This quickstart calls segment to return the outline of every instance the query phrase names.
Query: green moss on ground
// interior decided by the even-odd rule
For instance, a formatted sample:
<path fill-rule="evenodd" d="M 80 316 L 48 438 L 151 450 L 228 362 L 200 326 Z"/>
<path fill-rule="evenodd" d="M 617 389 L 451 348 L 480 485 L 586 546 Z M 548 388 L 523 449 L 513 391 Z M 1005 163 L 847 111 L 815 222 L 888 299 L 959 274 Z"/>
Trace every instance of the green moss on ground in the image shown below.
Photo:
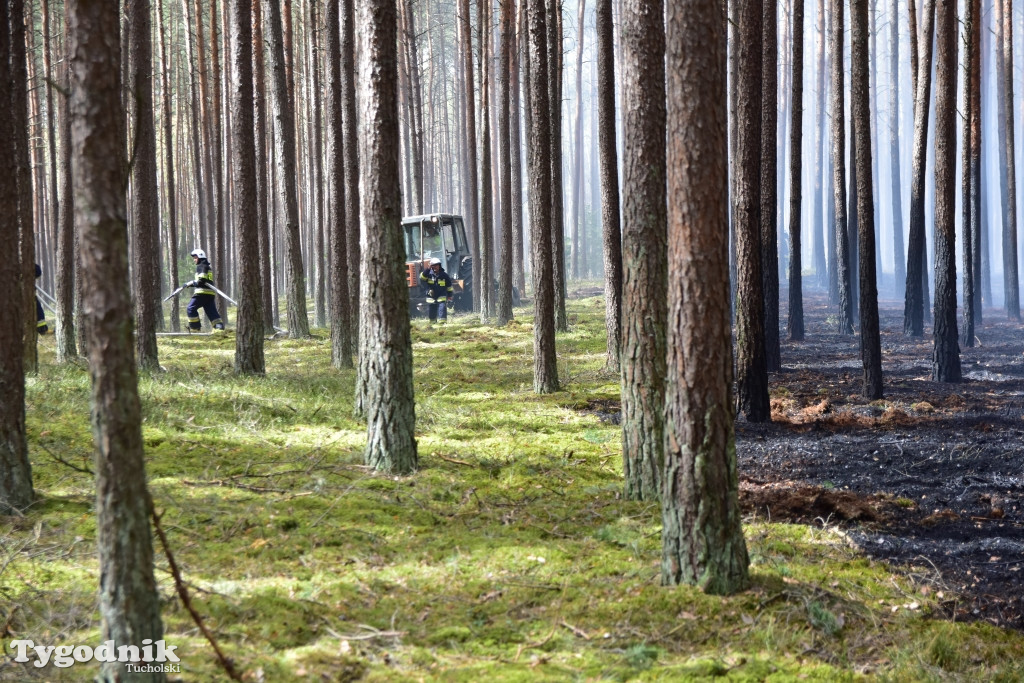
<path fill-rule="evenodd" d="M 352 417 L 355 374 L 331 369 L 329 336 L 322 329 L 309 341 L 268 341 L 265 379 L 237 378 L 232 373 L 233 336 L 160 339 L 160 359 L 166 371 L 140 377 L 148 473 L 155 504 L 198 609 L 227 653 L 252 680 L 491 681 L 634 680 L 894 680 L 1020 680 L 1024 675 L 1024 636 L 985 625 L 944 622 L 936 596 L 898 571 L 860 555 L 837 529 L 751 522 L 744 526 L 752 563 L 752 589 L 726 598 L 660 585 L 660 512 L 657 506 L 621 500 L 620 430 L 589 411 L 592 402 L 617 398 L 618 378 L 604 371 L 603 305 L 596 298 L 568 302 L 572 329 L 558 338 L 562 392 L 541 397 L 532 393 L 532 324 L 525 311 L 507 328 L 486 327 L 470 316 L 457 317 L 444 329 L 413 322 L 420 472 L 401 479 L 373 473 L 361 465 L 366 427 Z M 54 367 L 52 339 L 42 339 L 40 374 L 28 381 L 27 411 L 34 476 L 41 501 L 23 518 L 0 520 L 0 621 L 8 625 L 0 638 L 90 644 L 99 642 L 88 374 L 84 366 Z M 210 649 L 177 599 L 161 549 L 157 569 L 168 641 L 179 646 L 183 681 L 224 680 Z M 47 669 L 47 680 L 84 680 L 91 668 Z M 0 679 L 19 672 L 11 662 L 0 662 Z"/>

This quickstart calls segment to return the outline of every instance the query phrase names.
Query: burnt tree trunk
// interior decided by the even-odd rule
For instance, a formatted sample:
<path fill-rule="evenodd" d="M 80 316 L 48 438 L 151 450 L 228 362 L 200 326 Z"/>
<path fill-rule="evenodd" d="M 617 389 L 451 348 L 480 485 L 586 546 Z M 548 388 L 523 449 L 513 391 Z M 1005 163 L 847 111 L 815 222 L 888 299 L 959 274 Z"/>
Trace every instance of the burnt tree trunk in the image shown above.
<path fill-rule="evenodd" d="M 891 0 L 889 23 L 890 30 L 889 37 L 889 136 L 890 180 L 894 259 L 895 296 L 899 298 L 905 296 L 906 278 L 906 265 L 904 247 L 902 197 L 902 185 L 900 171 L 899 134 L 899 66 L 898 62 L 899 30 L 899 11 L 898 0 Z"/>

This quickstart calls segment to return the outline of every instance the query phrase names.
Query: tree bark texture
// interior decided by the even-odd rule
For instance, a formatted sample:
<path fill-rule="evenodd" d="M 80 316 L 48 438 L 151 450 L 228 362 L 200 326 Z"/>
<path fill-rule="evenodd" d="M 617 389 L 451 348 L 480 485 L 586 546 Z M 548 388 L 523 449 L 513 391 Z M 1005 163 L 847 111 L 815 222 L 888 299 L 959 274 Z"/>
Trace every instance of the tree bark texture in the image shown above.
<path fill-rule="evenodd" d="M 622 327 L 621 317 L 622 299 L 622 260 L 617 148 L 616 143 L 615 80 L 615 60 L 613 36 L 612 0 L 596 0 L 595 15 L 597 39 L 598 81 L 598 140 L 600 163 L 601 215 L 603 243 L 605 304 L 607 337 L 606 366 L 609 370 L 619 371 Z"/>
<path fill-rule="evenodd" d="M 778 144 L 778 102 L 779 98 L 778 77 L 778 19 L 777 0 L 762 2 L 763 16 L 762 98 L 761 103 L 762 131 L 761 154 L 761 250 L 764 305 L 764 328 L 765 360 L 769 372 L 781 370 L 781 353 L 779 333 L 779 267 L 777 211 L 778 205 Z"/>
<path fill-rule="evenodd" d="M 271 243 L 269 205 L 272 192 L 269 186 L 268 159 L 267 148 L 267 107 L 262 10 L 260 2 L 253 2 L 252 6 L 253 24 L 253 36 L 254 124 L 257 200 L 257 222 L 259 237 L 259 248 L 261 295 L 264 328 L 267 333 L 273 334 L 276 308 L 272 299 Z"/>
<path fill-rule="evenodd" d="M 263 304 L 259 255 L 259 229 L 258 225 L 253 95 L 252 43 L 253 39 L 251 3 L 247 0 L 230 0 L 230 40 L 231 78 L 230 101 L 233 139 L 231 165 L 234 219 L 238 242 L 237 257 L 239 283 L 234 370 L 243 375 L 261 375 L 265 373 Z"/>
<path fill-rule="evenodd" d="M 764 307 L 761 248 L 761 139 L 763 13 L 761 0 L 752 0 L 738 7 L 738 60 L 736 98 L 733 113 L 737 120 L 736 133 L 733 206 L 737 273 L 736 278 L 736 334 L 737 400 L 738 410 L 751 422 L 770 421 L 770 410 L 764 336 Z"/>
<path fill-rule="evenodd" d="M 559 390 L 555 341 L 553 268 L 554 264 L 551 243 L 551 199 L 552 195 L 550 154 L 551 136 L 547 81 L 548 65 L 546 14 L 543 0 L 528 0 L 529 44 L 529 70 L 528 83 L 530 95 L 527 110 L 532 112 L 531 124 L 528 129 L 531 138 L 528 145 L 528 163 L 531 239 L 531 259 L 534 299 L 534 392 L 539 393 L 552 393 Z"/>
<path fill-rule="evenodd" d="M 342 104 L 340 4 L 337 0 L 327 0 L 325 14 L 326 80 L 327 90 L 326 109 L 328 209 L 327 227 L 329 235 L 331 275 L 330 291 L 331 347 L 332 366 L 339 369 L 353 368 L 352 357 L 351 309 L 348 276 L 350 266 L 346 261 L 348 253 L 346 226 L 347 222 L 344 213 L 346 199 Z"/>
<path fill-rule="evenodd" d="M 478 2 L 478 66 L 480 85 L 480 102 L 479 117 L 481 129 L 479 143 L 480 204 L 479 209 L 479 259 L 474 261 L 474 276 L 478 281 L 480 323 L 487 323 L 490 315 L 494 314 L 493 275 L 493 211 L 491 139 L 489 108 L 490 95 L 493 87 L 490 80 L 490 59 L 492 51 L 492 37 L 489 2 Z"/>
<path fill-rule="evenodd" d="M 934 222 L 935 226 L 935 258 L 936 262 L 933 335 L 934 343 L 932 380 L 942 382 L 961 382 L 961 370 L 957 325 L 955 226 L 956 162 L 956 96 L 958 20 L 955 0 L 936 0 L 936 53 L 935 190 Z"/>
<path fill-rule="evenodd" d="M 832 234 L 823 216 L 824 196 L 823 179 L 826 174 L 825 164 L 826 136 L 826 56 L 825 0 L 817 0 L 817 75 L 815 121 L 815 139 L 814 200 L 811 224 L 813 262 L 818 286 L 828 288 L 831 294 L 830 274 L 827 270 L 827 262 L 825 254 L 826 233 Z"/>
<path fill-rule="evenodd" d="M 792 341 L 804 340 L 804 325 L 802 283 L 802 242 L 801 237 L 802 177 L 803 93 L 803 78 L 804 2 L 798 1 L 793 3 L 792 84 L 792 96 L 790 134 L 790 164 L 789 173 L 790 195 L 789 232 L 789 278 L 787 336 Z M 820 214 L 812 216 L 811 226 L 815 229 L 816 221 L 820 219 Z"/>
<path fill-rule="evenodd" d="M 548 65 L 548 78 L 551 136 L 550 143 L 551 183 L 551 233 L 553 268 L 554 320 L 557 331 L 568 331 L 568 322 L 565 306 L 566 282 L 564 224 L 564 189 L 562 167 L 562 72 L 563 36 L 561 12 L 562 3 L 558 0 L 548 0 L 547 5 Z M 662 78 L 661 93 L 664 87 Z M 663 27 L 661 33 L 663 44 Z"/>
<path fill-rule="evenodd" d="M 741 526 L 731 390 L 732 382 L 731 330 L 728 279 L 728 192 L 726 84 L 726 38 L 721 4 L 712 0 L 690 0 L 669 5 L 666 36 L 668 85 L 668 244 L 671 260 L 682 271 L 670 282 L 665 441 L 665 463 L 662 499 L 663 532 L 662 581 L 666 585 L 695 584 L 710 594 L 729 594 L 748 586 L 748 556 Z"/>
<path fill-rule="evenodd" d="M 634 500 L 656 500 L 660 494 L 660 479 L 663 462 L 663 431 L 667 265 L 667 244 L 665 126 L 664 5 L 662 0 L 631 0 L 623 5 L 621 32 L 623 67 L 624 138 L 623 161 L 623 268 L 621 384 L 622 412 L 622 443 L 626 498 Z"/>
<path fill-rule="evenodd" d="M 159 229 L 158 216 L 159 196 L 157 190 L 156 146 L 152 92 L 152 76 L 153 68 L 151 38 L 151 8 L 149 0 L 128 0 L 127 5 L 129 55 L 128 112 L 132 122 L 133 147 L 129 149 L 131 164 L 130 222 L 132 230 L 133 266 L 131 270 L 135 309 L 135 340 L 139 367 L 145 370 L 159 369 L 156 335 L 159 293 Z"/>
<path fill-rule="evenodd" d="M 915 72 L 914 133 L 912 160 L 912 170 L 910 225 L 908 237 L 906 291 L 904 321 L 904 333 L 910 336 L 924 336 L 924 324 L 925 232 L 925 208 L 926 158 L 931 80 L 932 38 L 934 32 L 935 0 L 927 0 L 923 8 L 923 30 L 919 40 L 911 40 L 920 47 L 914 53 L 919 53 Z"/>
<path fill-rule="evenodd" d="M 1012 320 L 1020 320 L 1020 294 L 1017 252 L 1016 188 L 1015 167 L 1013 68 L 1013 36 L 1012 23 L 1013 17 L 1012 0 L 1002 0 L 1004 4 L 1003 18 L 1003 58 L 1004 66 L 1002 72 L 1005 95 L 1004 100 L 1005 108 L 1004 117 L 1006 131 L 1005 135 L 1006 175 L 1007 188 L 1005 203 L 1003 234 L 1004 301 L 1008 318 Z"/>
<path fill-rule="evenodd" d="M 355 33 L 355 0 L 341 0 L 340 56 L 344 167 L 345 199 L 344 212 L 347 229 L 347 259 L 345 271 L 348 278 L 348 289 L 351 308 L 349 315 L 351 340 L 350 344 L 354 351 L 358 348 L 359 297 L 361 253 L 360 230 L 360 207 L 358 139 L 356 92 Z"/>
<path fill-rule="evenodd" d="M 0 308 L 5 312 L 0 321 L 0 395 L 4 396 L 0 404 L 0 515 L 8 515 L 27 508 L 35 499 L 28 453 L 26 430 L 24 356 L 22 349 L 26 313 L 23 291 L 26 282 L 21 273 L 20 258 L 0 258 Z M 0 116 L 0 241 L 7 245 L 17 245 L 19 237 L 18 192 L 14 147 L 15 117 L 6 115 Z M 11 81 L 10 62 L 12 54 L 11 3 L 0 3 L 0 94 L 4 95 L 0 105 L 8 112 L 12 106 L 8 85 Z"/>
<path fill-rule="evenodd" d="M 73 168 L 75 220 L 81 231 L 83 300 L 92 391 L 92 422 L 95 445 L 96 508 L 100 574 L 100 610 L 103 638 L 141 647 L 143 639 L 160 640 L 162 636 L 159 597 L 153 573 L 153 557 L 149 519 L 153 509 L 146 482 L 129 291 L 113 273 L 128 273 L 124 110 L 121 100 L 121 59 L 117 4 L 69 0 L 68 18 L 72 143 L 75 153 Z M 123 663 L 103 663 L 98 681 L 165 681 L 165 673 L 128 672 Z"/>
<path fill-rule="evenodd" d="M 512 171 L 510 140 L 511 61 L 513 57 L 512 47 L 514 28 L 515 9 L 513 0 L 505 0 L 501 7 L 501 26 L 500 79 L 498 87 L 498 122 L 500 183 L 501 233 L 499 288 L 497 306 L 497 325 L 504 325 L 512 319 L 513 256 L 512 245 Z"/>
<path fill-rule="evenodd" d="M 171 289 L 178 287 L 178 218 L 177 207 L 175 158 L 173 150 L 174 140 L 172 133 L 172 118 L 170 81 L 171 77 L 171 67 L 168 57 L 166 33 L 162 0 L 157 1 L 157 23 L 160 49 L 161 107 L 165 165 L 163 181 L 167 202 L 166 221 L 167 225 L 165 253 L 167 265 L 168 283 Z M 172 297 L 170 304 L 170 332 L 180 332 L 180 297 Z M 162 302 L 157 302 L 158 326 L 163 317 Z"/>
<path fill-rule="evenodd" d="M 895 293 L 898 298 L 905 296 L 906 278 L 906 265 L 904 247 L 902 197 L 902 186 L 900 170 L 899 136 L 899 66 L 898 62 L 899 42 L 899 9 L 898 0 L 891 0 L 889 23 L 889 136 L 890 178 L 894 260 Z"/>
<path fill-rule="evenodd" d="M 408 289 L 403 273 L 406 254 L 402 237 L 399 158 L 397 18 L 394 0 L 368 0 L 359 4 L 357 14 L 359 45 L 359 118 L 361 210 L 363 270 L 360 310 L 360 376 L 365 379 L 365 412 L 368 438 L 363 460 L 376 470 L 406 475 L 416 469 L 418 462 L 414 432 L 415 424 L 410 323 L 408 313 Z"/>
<path fill-rule="evenodd" d="M 13 155 L 17 188 L 17 203 L 16 212 L 18 217 L 20 250 L 19 254 L 21 279 L 25 283 L 35 283 L 35 232 L 33 208 L 32 170 L 30 156 L 28 101 L 28 84 L 24 0 L 8 0 L 10 16 L 10 106 L 8 110 L 12 120 Z M 37 370 L 37 336 L 35 316 L 35 291 L 33 286 L 21 287 L 24 317 L 22 343 L 25 374 L 35 374 Z"/>
<path fill-rule="evenodd" d="M 971 262 L 964 262 L 965 278 L 965 305 L 964 338 L 965 346 L 974 347 L 975 325 L 981 325 L 981 0 L 968 0 L 967 30 L 969 34 L 967 45 L 968 85 L 966 89 L 968 102 L 967 127 L 970 132 L 966 146 L 970 149 L 965 168 L 970 168 L 970 175 L 964 204 L 971 208 L 964 223 L 965 244 L 970 244 Z"/>
<path fill-rule="evenodd" d="M 976 290 L 974 262 L 978 244 L 974 240 L 975 229 L 974 218 L 977 214 L 977 197 L 972 195 L 973 180 L 975 173 L 972 143 L 974 118 L 973 90 L 977 87 L 980 73 L 973 71 L 977 49 L 975 30 L 978 15 L 974 10 L 972 0 L 967 0 L 965 4 L 964 31 L 964 75 L 962 80 L 964 115 L 961 151 L 962 157 L 961 205 L 963 250 L 963 312 L 961 341 L 965 347 L 974 347 L 976 311 L 975 313 Z"/>
<path fill-rule="evenodd" d="M 478 189 L 476 139 L 476 120 L 472 50 L 472 32 L 470 23 L 469 0 L 458 0 L 461 25 L 460 35 L 462 42 L 461 49 L 465 82 L 465 90 L 463 102 L 466 119 L 466 127 L 464 133 L 464 145 L 468 155 L 466 167 L 469 195 L 466 200 L 467 209 L 465 217 L 467 235 L 469 239 L 472 262 L 471 267 L 479 270 L 481 261 L 480 252 L 480 214 Z M 478 310 L 481 299 L 479 290 L 481 278 L 477 275 L 472 283 L 474 308 Z"/>
<path fill-rule="evenodd" d="M 838 286 L 839 330 L 840 334 L 853 334 L 853 310 L 851 260 L 849 250 L 846 177 L 845 125 L 843 48 L 844 38 L 844 21 L 843 0 L 832 0 L 829 49 L 831 88 L 830 92 L 833 183 L 833 193 L 836 209 L 836 218 L 834 226 L 835 244 L 835 260 Z"/>
<path fill-rule="evenodd" d="M 857 195 L 859 267 L 859 299 L 861 346 L 863 377 L 862 395 L 867 399 L 876 400 L 882 398 L 883 386 L 875 249 L 874 192 L 872 154 L 872 136 L 869 88 L 869 37 L 868 0 L 851 0 L 851 59 L 852 63 L 851 86 L 851 100 L 856 147 Z"/>
<path fill-rule="evenodd" d="M 77 257 L 77 239 L 73 213 L 72 165 L 71 133 L 67 94 L 68 68 L 65 58 L 61 73 L 61 83 L 65 91 L 58 96 L 58 122 L 60 139 L 59 194 L 56 283 L 55 288 L 57 307 L 55 335 L 57 344 L 57 362 L 63 364 L 78 356 L 79 350 L 76 337 L 75 314 L 75 264 Z"/>
<path fill-rule="evenodd" d="M 288 92 L 282 36 L 282 12 L 277 2 L 270 0 L 262 0 L 263 15 L 268 24 L 268 44 L 270 55 L 272 102 L 273 109 L 275 146 L 279 175 L 279 199 L 284 212 L 285 274 L 287 294 L 288 335 L 293 338 L 309 337 L 309 331 L 298 213 L 295 123 Z"/>
<path fill-rule="evenodd" d="M 583 103 L 582 88 L 585 8 L 587 0 L 579 0 L 578 7 L 576 46 L 575 106 L 574 139 L 573 205 L 572 226 L 572 251 L 571 272 L 574 279 L 580 279 L 581 267 L 586 271 L 586 256 L 584 253 L 581 264 L 581 232 L 585 234 L 585 226 L 581 225 L 585 217 L 582 207 L 584 193 L 583 174 Z"/>

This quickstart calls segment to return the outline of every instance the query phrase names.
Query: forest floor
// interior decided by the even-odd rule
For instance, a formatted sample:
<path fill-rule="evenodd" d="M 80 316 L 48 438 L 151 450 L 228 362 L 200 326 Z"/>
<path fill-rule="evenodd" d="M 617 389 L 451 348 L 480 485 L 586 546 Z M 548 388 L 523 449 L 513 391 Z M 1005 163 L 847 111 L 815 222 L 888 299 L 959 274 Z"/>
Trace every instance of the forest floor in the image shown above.
<path fill-rule="evenodd" d="M 809 298 L 807 342 L 782 342 L 783 371 L 771 374 L 772 424 L 737 423 L 741 499 L 746 509 L 777 521 L 838 523 L 868 555 L 908 567 L 950 598 L 939 602 L 950 619 L 982 619 L 1001 626 L 1024 629 L 1024 601 L 1021 594 L 1021 572 L 1024 561 L 1024 327 L 1009 321 L 1001 310 L 986 310 L 973 348 L 961 348 L 963 383 L 945 384 L 931 381 L 932 330 L 919 340 L 904 336 L 902 302 L 880 302 L 885 390 L 883 400 L 869 402 L 861 397 L 862 375 L 858 337 L 836 335 L 822 296 Z"/>
<path fill-rule="evenodd" d="M 737 421 L 737 448 L 751 586 L 733 596 L 709 596 L 690 586 L 661 586 L 661 517 L 658 502 L 623 501 L 618 374 L 605 369 L 604 303 L 596 283 L 586 283 L 568 303 L 570 330 L 557 335 L 560 392 L 534 394 L 532 312 L 524 307 L 502 328 L 459 314 L 445 328 L 412 321 L 419 471 L 403 478 L 373 472 L 363 464 L 367 425 L 353 417 L 355 372 L 331 368 L 328 330 L 316 329 L 311 339 L 268 339 L 265 378 L 237 377 L 233 372 L 234 333 L 159 338 L 161 371 L 139 374 L 149 491 L 194 608 L 221 648 L 250 682 L 371 681 L 757 680 L 1024 681 L 1024 631 L 1016 586 L 1022 559 L 1021 443 L 1024 378 L 1021 330 L 988 310 L 979 348 L 963 350 L 965 383 L 945 386 L 929 382 L 930 341 L 903 338 L 897 305 L 883 302 L 885 399 L 870 402 L 860 398 L 858 339 L 838 336 L 822 300 L 808 296 L 808 342 L 782 344 L 785 370 L 770 377 L 774 422 L 762 426 Z M 95 664 L 61 668 L 14 661 L 11 640 L 27 638 L 44 645 L 100 643 L 89 371 L 83 362 L 57 366 L 52 336 L 40 340 L 40 373 L 27 379 L 26 418 L 37 503 L 20 517 L 0 517 L 0 681 L 82 681 L 95 674 Z M 162 543 L 153 543 L 165 634 L 183 660 L 172 681 L 224 681 L 225 675 L 193 616 L 182 606 Z"/>

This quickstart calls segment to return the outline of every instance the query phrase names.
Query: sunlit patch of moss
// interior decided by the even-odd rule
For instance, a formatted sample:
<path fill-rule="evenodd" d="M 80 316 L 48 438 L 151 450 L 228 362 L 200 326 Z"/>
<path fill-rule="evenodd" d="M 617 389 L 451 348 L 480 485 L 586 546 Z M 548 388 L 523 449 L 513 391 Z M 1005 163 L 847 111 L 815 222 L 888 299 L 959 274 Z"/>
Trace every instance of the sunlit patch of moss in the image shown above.
<path fill-rule="evenodd" d="M 163 371 L 140 375 L 147 471 L 156 508 L 194 602 L 226 652 L 252 680 L 287 681 L 365 676 L 367 680 L 693 680 L 720 675 L 740 680 L 853 680 L 860 672 L 913 681 L 924 665 L 943 675 L 940 641 L 962 643 L 972 656 L 948 662 L 962 678 L 1020 680 L 1022 636 L 981 625 L 944 624 L 933 596 L 918 594 L 910 579 L 862 555 L 837 529 L 756 522 L 744 526 L 752 565 L 752 588 L 733 597 L 710 597 L 691 587 L 662 587 L 659 507 L 622 500 L 621 430 L 591 413 L 591 402 L 618 400 L 619 376 L 605 371 L 603 300 L 599 297 L 569 302 L 571 330 L 558 335 L 562 392 L 538 397 L 532 390 L 532 319 L 525 308 L 503 329 L 479 324 L 479 316 L 456 316 L 444 330 L 413 322 L 415 392 L 421 471 L 399 478 L 373 473 L 362 465 L 366 425 L 352 418 L 356 372 L 332 370 L 327 332 L 307 340 L 276 339 L 266 344 L 267 377 L 237 378 L 231 368 L 234 336 L 159 339 Z M 20 605 L 14 621 L 21 634 L 66 634 L 98 641 L 93 477 L 58 462 L 46 450 L 83 469 L 92 467 L 88 372 L 83 365 L 59 368 L 44 340 L 40 374 L 27 382 L 30 451 L 41 499 L 24 517 L 0 519 L 0 602 Z M 157 572 L 168 642 L 181 645 L 185 681 L 223 680 L 210 649 L 178 602 L 161 548 L 157 548 Z M 919 609 L 903 608 L 912 593 Z"/>

